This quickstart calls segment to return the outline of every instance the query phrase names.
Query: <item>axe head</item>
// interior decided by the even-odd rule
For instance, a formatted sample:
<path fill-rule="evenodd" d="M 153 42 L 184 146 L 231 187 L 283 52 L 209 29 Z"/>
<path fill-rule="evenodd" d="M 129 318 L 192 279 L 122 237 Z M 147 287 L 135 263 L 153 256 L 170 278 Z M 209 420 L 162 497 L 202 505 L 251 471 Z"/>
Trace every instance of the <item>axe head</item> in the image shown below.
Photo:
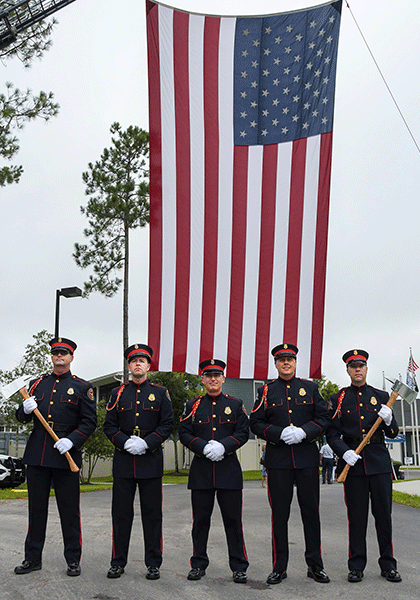
<path fill-rule="evenodd" d="M 19 391 L 26 386 L 26 382 L 28 378 L 22 376 L 10 383 L 1 387 L 1 392 L 4 398 L 8 399 L 14 394 Z"/>
<path fill-rule="evenodd" d="M 392 391 L 397 393 L 402 398 L 411 404 L 415 400 L 417 396 L 417 392 L 398 380 L 393 383 Z"/>

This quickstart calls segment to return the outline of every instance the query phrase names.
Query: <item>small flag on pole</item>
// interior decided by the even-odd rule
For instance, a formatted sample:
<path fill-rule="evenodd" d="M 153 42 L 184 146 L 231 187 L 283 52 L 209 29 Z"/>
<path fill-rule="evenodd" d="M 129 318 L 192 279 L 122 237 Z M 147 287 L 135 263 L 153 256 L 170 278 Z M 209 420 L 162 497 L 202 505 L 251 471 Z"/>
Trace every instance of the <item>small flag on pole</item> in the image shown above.
<path fill-rule="evenodd" d="M 415 376 L 415 372 L 419 367 L 414 360 L 412 354 L 412 350 L 410 347 L 410 353 L 408 365 L 407 370 L 406 382 L 408 386 L 418 392 L 418 388 Z"/>

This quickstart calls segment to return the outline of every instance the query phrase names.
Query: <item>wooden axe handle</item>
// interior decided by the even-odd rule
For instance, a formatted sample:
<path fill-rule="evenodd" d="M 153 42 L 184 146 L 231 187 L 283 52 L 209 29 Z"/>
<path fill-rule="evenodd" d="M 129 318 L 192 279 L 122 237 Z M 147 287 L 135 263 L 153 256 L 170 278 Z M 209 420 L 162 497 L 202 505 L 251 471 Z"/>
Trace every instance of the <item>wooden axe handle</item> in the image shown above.
<path fill-rule="evenodd" d="M 366 436 L 358 446 L 355 451 L 356 454 L 360 454 L 361 452 L 368 443 L 370 439 L 380 425 L 383 420 L 381 417 L 378 417 Z M 343 470 L 337 478 L 337 482 L 344 482 L 345 481 L 350 468 L 350 464 L 346 464 Z M 393 391 L 386 405 L 391 408 L 398 396 L 397 392 Z"/>
<path fill-rule="evenodd" d="M 33 412 L 46 430 L 49 434 L 54 440 L 56 443 L 60 439 L 48 423 L 40 412 L 38 408 L 35 408 Z M 68 451 L 67 453 L 66 451 L 65 456 L 69 464 L 71 472 L 79 472 L 79 468 Z M 26 387 L 22 387 L 19 391 L 24 399 L 28 399 L 30 397 Z"/>

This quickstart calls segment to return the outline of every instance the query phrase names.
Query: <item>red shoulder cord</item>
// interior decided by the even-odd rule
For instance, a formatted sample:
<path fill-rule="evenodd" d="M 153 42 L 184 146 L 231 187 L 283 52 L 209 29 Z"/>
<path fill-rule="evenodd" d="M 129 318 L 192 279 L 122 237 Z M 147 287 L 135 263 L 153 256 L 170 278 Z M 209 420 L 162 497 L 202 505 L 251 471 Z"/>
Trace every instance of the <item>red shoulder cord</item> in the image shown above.
<path fill-rule="evenodd" d="M 32 396 L 35 389 L 38 385 L 47 375 L 48 374 L 45 374 L 43 375 L 37 379 L 31 387 L 28 393 L 29 393 L 29 396 Z"/>
<path fill-rule="evenodd" d="M 201 395 L 200 398 L 199 396 L 195 402 L 194 403 L 191 412 L 185 417 L 184 418 L 180 417 L 180 422 L 187 420 L 188 418 L 192 416 L 192 422 L 194 422 L 194 419 L 196 411 L 201 401 L 202 397 Z"/>
<path fill-rule="evenodd" d="M 127 384 L 127 382 L 121 385 L 117 393 L 115 402 L 114 403 L 110 408 L 109 403 L 107 404 L 106 409 L 108 411 L 112 410 L 117 404 Z"/>
<path fill-rule="evenodd" d="M 268 409 L 267 408 L 267 400 L 268 388 L 268 384 L 265 384 L 263 390 L 263 392 L 261 400 L 259 404 L 256 408 L 251 411 L 252 413 L 255 412 L 261 407 L 262 403 L 264 403 L 264 410 Z"/>
<path fill-rule="evenodd" d="M 343 388 L 338 399 L 337 409 L 336 410 L 332 418 L 333 419 L 335 418 L 337 414 L 340 416 L 341 416 L 341 408 L 342 402 L 344 398 L 345 393 L 348 388 Z"/>

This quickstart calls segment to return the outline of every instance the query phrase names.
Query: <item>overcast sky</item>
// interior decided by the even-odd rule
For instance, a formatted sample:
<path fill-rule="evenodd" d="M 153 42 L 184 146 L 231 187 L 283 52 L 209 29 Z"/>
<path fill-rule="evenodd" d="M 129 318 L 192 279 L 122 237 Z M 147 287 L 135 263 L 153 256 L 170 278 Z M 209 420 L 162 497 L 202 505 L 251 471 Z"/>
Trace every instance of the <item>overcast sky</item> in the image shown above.
<path fill-rule="evenodd" d="M 61 107 L 58 117 L 47 123 L 29 123 L 18 135 L 22 147 L 14 162 L 25 166 L 21 183 L 0 189 L 1 296 L 0 369 L 11 369 L 18 363 L 33 334 L 45 328 L 53 333 L 56 288 L 82 286 L 89 273 L 76 267 L 72 255 L 75 241 L 84 242 L 83 229 L 88 223 L 78 208 L 87 202 L 81 175 L 110 143 L 109 126 L 118 120 L 124 129 L 133 124 L 148 130 L 147 62 L 144 0 L 78 0 L 56 13 L 59 23 L 53 35 L 53 48 L 28 71 L 16 59 L 0 67 L 3 82 L 10 81 L 22 89 L 53 91 Z M 382 372 L 392 379 L 405 374 L 411 345 L 415 361 L 420 362 L 420 284 L 418 279 L 420 156 L 387 90 L 344 1 L 338 56 L 324 338 L 323 374 L 340 385 L 348 385 L 342 355 L 348 349 L 361 346 L 371 354 L 369 380 L 373 386 L 382 387 Z M 350 0 L 350 7 L 415 137 L 420 144 L 420 81 L 417 58 L 420 44 L 418 1 Z M 122 368 L 122 292 L 110 300 L 97 293 L 86 299 L 60 299 L 60 334 L 79 343 L 72 371 L 87 380 Z M 130 342 L 147 342 L 148 248 L 148 229 L 132 234 L 129 330 Z M 317 2 L 270 0 L 173 0 L 172 6 L 209 14 L 266 14 L 312 6 Z"/>

